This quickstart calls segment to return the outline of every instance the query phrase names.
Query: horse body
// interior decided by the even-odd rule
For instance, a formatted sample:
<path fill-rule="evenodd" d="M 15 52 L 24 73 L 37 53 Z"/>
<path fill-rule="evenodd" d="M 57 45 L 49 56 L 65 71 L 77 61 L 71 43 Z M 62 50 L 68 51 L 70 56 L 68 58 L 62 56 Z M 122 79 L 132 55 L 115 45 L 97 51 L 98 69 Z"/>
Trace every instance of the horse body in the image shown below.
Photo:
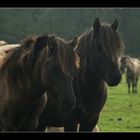
<path fill-rule="evenodd" d="M 104 105 L 107 98 L 107 94 L 106 83 L 110 86 L 115 86 L 120 82 L 121 78 L 121 74 L 118 65 L 118 57 L 120 53 L 122 46 L 122 41 L 116 31 L 118 27 L 118 23 L 116 19 L 112 25 L 101 25 L 99 19 L 97 18 L 94 23 L 94 27 L 88 32 L 86 32 L 79 37 L 76 49 L 76 51 L 80 58 L 80 69 L 78 75 L 74 77 L 73 84 L 76 97 L 76 107 L 71 111 L 64 117 L 62 113 L 61 108 L 57 108 L 59 113 L 55 114 L 52 110 L 49 112 L 45 112 L 45 109 L 41 115 L 42 116 L 39 122 L 43 122 L 43 118 L 47 117 L 50 113 L 50 120 L 47 118 L 48 121 L 44 121 L 48 127 L 51 126 L 55 126 L 60 125 L 60 127 L 64 126 L 65 131 L 77 131 L 77 125 L 80 124 L 79 131 L 91 131 L 96 125 L 98 121 L 100 113 Z M 51 109 L 52 107 L 51 103 L 46 105 L 47 110 Z M 49 102 L 52 102 L 56 99 L 48 97 Z M 38 130 L 44 130 L 40 128 L 42 127 L 38 127 Z M 54 106 L 58 104 L 57 103 L 52 105 Z M 53 117 L 50 112 L 53 112 Z"/>
<path fill-rule="evenodd" d="M 22 43 L 20 47 L 16 47 L 8 52 L 3 61 L 0 71 L 0 116 L 0 126 L 1 130 L 6 131 L 23 131 L 35 130 L 37 126 L 38 122 L 38 118 L 44 108 L 47 101 L 47 95 L 45 94 L 46 90 L 52 90 L 52 89 L 58 93 L 52 96 L 59 99 L 63 112 L 66 112 L 73 108 L 75 104 L 75 97 L 73 91 L 72 80 L 74 71 L 76 68 L 76 64 L 77 60 L 76 55 L 73 50 L 75 45 L 76 39 L 68 43 L 54 36 L 44 35 L 42 36 L 34 37 L 26 40 Z M 69 62 L 67 65 L 64 61 Z"/>
<path fill-rule="evenodd" d="M 126 76 L 125 74 L 126 78 L 126 81 L 128 85 L 128 93 L 130 93 L 130 89 L 132 84 L 132 91 L 133 93 L 137 93 L 137 88 L 138 80 L 140 73 L 140 62 L 137 58 L 133 58 L 129 56 L 123 56 L 121 59 L 121 69 L 122 73 L 124 73 L 126 68 Z"/>
<path fill-rule="evenodd" d="M 16 65 L 12 67 L 10 67 L 8 72 L 4 72 L 7 70 L 1 70 L 0 81 L 1 82 L 0 87 L 0 97 L 1 101 L 0 114 L 1 118 L 0 118 L 2 130 L 7 131 L 23 131 L 34 130 L 37 126 L 37 122 L 38 118 L 42 111 L 46 103 L 46 95 L 44 94 L 46 89 L 43 87 L 41 87 L 42 85 L 33 84 L 33 83 L 27 80 L 26 82 L 22 79 L 20 79 L 22 74 L 24 74 L 17 68 L 20 66 Z M 27 67 L 27 63 L 24 63 L 25 67 Z M 26 78 L 26 73 L 24 78 Z M 4 58 L 6 59 L 6 55 Z M 3 67 L 4 66 L 0 67 L 3 68 Z M 37 73 L 37 74 L 41 75 L 38 73 Z M 16 48 L 19 49 L 21 48 Z M 14 76 L 9 76 L 12 75 Z"/>
<path fill-rule="evenodd" d="M 2 40 L 0 40 L 0 46 L 7 45 L 8 43 L 6 41 Z"/>
<path fill-rule="evenodd" d="M 0 117 L 1 125 L 1 129 L 4 131 L 29 131 L 34 130 L 37 126 L 38 118 L 41 113 L 42 113 L 43 109 L 44 108 L 47 101 L 47 95 L 42 93 L 45 93 L 41 91 L 42 95 L 39 96 L 33 99 L 34 96 L 30 94 L 33 92 L 33 91 L 24 90 L 20 91 L 20 90 L 16 92 L 17 94 L 15 94 L 15 91 L 11 92 L 13 91 L 8 92 L 3 90 L 2 92 L 5 93 L 7 93 L 7 96 L 12 96 L 12 100 L 11 97 L 0 97 L 2 99 L 4 99 L 2 103 L 1 101 L 1 106 L 2 104 L 0 111 L 1 119 Z M 21 98 L 18 94 L 24 94 L 24 98 L 23 95 Z M 38 94 L 38 92 L 35 92 L 34 90 L 34 94 Z M 27 93 L 26 97 L 25 94 L 25 93 Z M 7 90 L 11 90 L 11 87 L 10 89 Z M 1 85 L 0 87 L 1 89 Z M 36 89 L 35 87 L 34 89 Z M 8 98 L 10 99 L 7 99 Z"/>
<path fill-rule="evenodd" d="M 120 82 L 121 78 L 121 74 L 119 70 L 118 63 L 118 58 L 120 51 L 122 47 L 122 42 L 116 31 L 118 27 L 118 23 L 116 19 L 113 24 L 109 26 L 110 25 L 104 24 L 100 25 L 99 19 L 96 19 L 94 23 L 94 30 L 91 29 L 90 31 L 82 35 L 79 39 L 79 41 L 77 45 L 76 51 L 80 58 L 80 70 L 76 84 L 75 88 L 79 87 L 79 89 L 75 91 L 77 102 L 75 110 L 64 121 L 64 127 L 66 131 L 76 131 L 75 127 L 78 122 L 80 125 L 79 131 L 92 131 L 92 130 L 96 125 L 98 121 L 100 113 L 104 105 L 107 98 L 107 91 L 106 87 L 105 82 L 110 86 L 115 86 Z M 75 119 L 70 119 L 73 118 Z"/>

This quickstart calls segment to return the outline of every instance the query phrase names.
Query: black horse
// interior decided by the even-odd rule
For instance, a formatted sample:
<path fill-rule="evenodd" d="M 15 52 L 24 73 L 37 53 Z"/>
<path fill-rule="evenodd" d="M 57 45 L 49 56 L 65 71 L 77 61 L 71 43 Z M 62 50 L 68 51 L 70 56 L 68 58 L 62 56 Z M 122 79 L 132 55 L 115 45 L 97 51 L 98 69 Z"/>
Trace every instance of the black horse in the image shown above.
<path fill-rule="evenodd" d="M 60 38 L 55 36 L 49 35 L 43 35 L 41 36 L 33 37 L 26 40 L 21 43 L 21 46 L 15 48 L 8 52 L 3 61 L 1 65 L 0 72 L 0 129 L 4 131 L 23 131 L 36 130 L 38 122 L 38 118 L 45 106 L 47 99 L 45 93 L 46 90 L 52 90 L 56 93 L 53 97 L 57 98 L 61 105 L 61 107 L 64 113 L 70 110 L 74 107 L 76 99 L 74 94 L 72 80 L 74 74 L 78 67 L 79 60 L 77 55 L 73 50 L 77 41 L 77 38 L 70 42 L 67 42 Z"/>
<path fill-rule="evenodd" d="M 121 75 L 118 64 L 118 58 L 121 52 L 123 45 L 122 41 L 120 37 L 117 32 L 118 26 L 118 20 L 115 20 L 112 25 L 105 24 L 101 24 L 98 17 L 94 22 L 93 27 L 90 31 L 84 33 L 79 37 L 78 42 L 76 49 L 77 54 L 80 56 L 80 70 L 78 74 L 79 75 L 75 75 L 73 82 L 76 99 L 76 107 L 64 117 L 60 107 L 59 106 L 57 100 L 48 93 L 48 102 L 40 118 L 38 128 L 37 130 L 39 131 L 45 130 L 46 126 L 64 126 L 64 131 L 77 131 L 77 125 L 79 122 L 80 126 L 79 131 L 91 131 L 96 125 L 99 119 L 100 113 L 106 101 L 107 97 L 107 93 L 106 82 L 110 86 L 114 86 L 118 85 L 121 79 Z"/>

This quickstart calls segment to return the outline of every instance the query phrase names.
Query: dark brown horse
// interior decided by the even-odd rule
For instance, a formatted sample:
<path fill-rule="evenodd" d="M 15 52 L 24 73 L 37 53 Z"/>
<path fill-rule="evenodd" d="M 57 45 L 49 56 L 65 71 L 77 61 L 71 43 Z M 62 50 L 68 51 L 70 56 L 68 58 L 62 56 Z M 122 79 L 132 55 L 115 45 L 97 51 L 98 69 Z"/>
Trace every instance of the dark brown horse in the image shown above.
<path fill-rule="evenodd" d="M 76 49 L 77 54 L 80 56 L 80 70 L 79 74 L 75 77 L 73 81 L 74 89 L 76 97 L 76 107 L 64 118 L 62 112 L 58 105 L 57 100 L 52 97 L 50 92 L 48 95 L 48 103 L 45 108 L 40 118 L 38 128 L 37 130 L 45 130 L 46 126 L 64 126 L 65 131 L 77 131 L 77 125 L 79 122 L 80 126 L 79 131 L 91 131 L 96 125 L 98 121 L 100 113 L 106 101 L 107 96 L 107 92 L 106 83 L 110 86 L 114 86 L 118 85 L 121 79 L 121 75 L 118 64 L 118 58 L 120 54 L 123 47 L 123 44 L 121 39 L 117 32 L 118 26 L 118 22 L 116 19 L 112 25 L 106 24 L 101 24 L 98 17 L 94 22 L 93 27 L 89 31 L 82 34 L 79 38 L 78 43 Z"/>
<path fill-rule="evenodd" d="M 38 122 L 38 118 L 42 111 L 45 105 L 47 100 L 45 92 L 46 90 L 49 91 L 53 90 L 56 94 L 52 95 L 59 100 L 63 111 L 64 112 L 68 111 L 74 107 L 75 103 L 75 96 L 73 91 L 73 87 L 72 83 L 73 75 L 78 67 L 79 60 L 76 54 L 73 50 L 77 41 L 77 38 L 70 42 L 67 42 L 57 37 L 49 35 L 41 35 L 43 36 L 38 36 L 30 38 L 22 42 L 21 46 L 16 48 L 9 51 L 5 58 L 0 70 L 0 126 L 1 130 L 6 131 L 22 131 L 35 130 Z"/>
<path fill-rule="evenodd" d="M 122 72 L 123 73 L 127 74 L 125 75 L 126 77 L 126 81 L 128 85 L 128 93 L 130 93 L 130 89 L 132 85 L 132 91 L 133 93 L 137 93 L 137 89 L 138 81 L 140 73 L 140 61 L 139 59 L 128 56 L 122 56 L 120 62 L 120 68 Z"/>

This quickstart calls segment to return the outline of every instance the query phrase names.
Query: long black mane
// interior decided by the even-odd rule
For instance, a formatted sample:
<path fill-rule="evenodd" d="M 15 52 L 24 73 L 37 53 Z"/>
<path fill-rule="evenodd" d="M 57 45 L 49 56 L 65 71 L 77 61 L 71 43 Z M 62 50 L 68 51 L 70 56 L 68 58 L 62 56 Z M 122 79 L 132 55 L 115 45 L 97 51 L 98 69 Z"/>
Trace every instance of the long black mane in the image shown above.
<path fill-rule="evenodd" d="M 33 36 L 26 39 L 22 41 L 21 40 L 20 46 L 15 48 L 8 52 L 7 56 L 5 58 L 2 66 L 0 72 L 1 72 L 1 76 L 5 75 L 3 74 L 8 74 L 7 78 L 8 77 L 12 79 L 9 81 L 13 81 L 16 83 L 13 85 L 21 85 L 21 83 L 23 87 L 25 86 L 29 86 L 30 84 L 31 83 L 28 81 L 32 81 L 32 73 L 31 75 L 33 68 L 34 64 L 38 58 L 38 54 L 42 51 L 43 47 L 45 47 L 46 44 L 47 46 L 47 42 L 48 36 L 46 35 L 42 35 L 44 36 Z"/>

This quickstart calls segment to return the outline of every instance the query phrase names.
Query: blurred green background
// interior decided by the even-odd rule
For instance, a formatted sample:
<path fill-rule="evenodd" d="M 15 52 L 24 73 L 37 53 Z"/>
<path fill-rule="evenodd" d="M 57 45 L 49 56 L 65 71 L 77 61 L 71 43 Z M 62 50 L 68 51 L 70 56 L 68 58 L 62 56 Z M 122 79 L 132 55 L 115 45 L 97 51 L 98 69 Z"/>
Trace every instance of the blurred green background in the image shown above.
<path fill-rule="evenodd" d="M 100 18 L 101 22 L 113 23 L 113 21 L 117 18 L 119 21 L 119 32 L 123 40 L 126 47 L 126 53 L 131 55 L 134 56 L 139 57 L 140 48 L 139 43 L 140 45 L 140 9 L 138 8 L 1 8 L 0 11 L 0 38 L 1 40 L 5 40 L 10 43 L 16 43 L 23 39 L 24 38 L 30 35 L 37 34 L 42 34 L 48 32 L 57 34 L 58 36 L 66 38 L 67 40 L 71 39 L 76 36 L 81 36 L 79 35 L 86 31 L 91 27 L 92 27 L 94 21 L 96 17 Z"/>
<path fill-rule="evenodd" d="M 128 94 L 128 90 L 125 78 L 125 77 L 123 74 L 122 80 L 118 86 L 114 87 L 108 87 L 108 97 L 105 105 L 102 111 L 101 110 L 100 118 L 98 124 L 99 128 L 101 132 L 140 132 L 140 81 L 138 84 L 138 93 L 136 94 L 132 93 Z M 132 89 L 131 90 L 132 92 Z"/>

